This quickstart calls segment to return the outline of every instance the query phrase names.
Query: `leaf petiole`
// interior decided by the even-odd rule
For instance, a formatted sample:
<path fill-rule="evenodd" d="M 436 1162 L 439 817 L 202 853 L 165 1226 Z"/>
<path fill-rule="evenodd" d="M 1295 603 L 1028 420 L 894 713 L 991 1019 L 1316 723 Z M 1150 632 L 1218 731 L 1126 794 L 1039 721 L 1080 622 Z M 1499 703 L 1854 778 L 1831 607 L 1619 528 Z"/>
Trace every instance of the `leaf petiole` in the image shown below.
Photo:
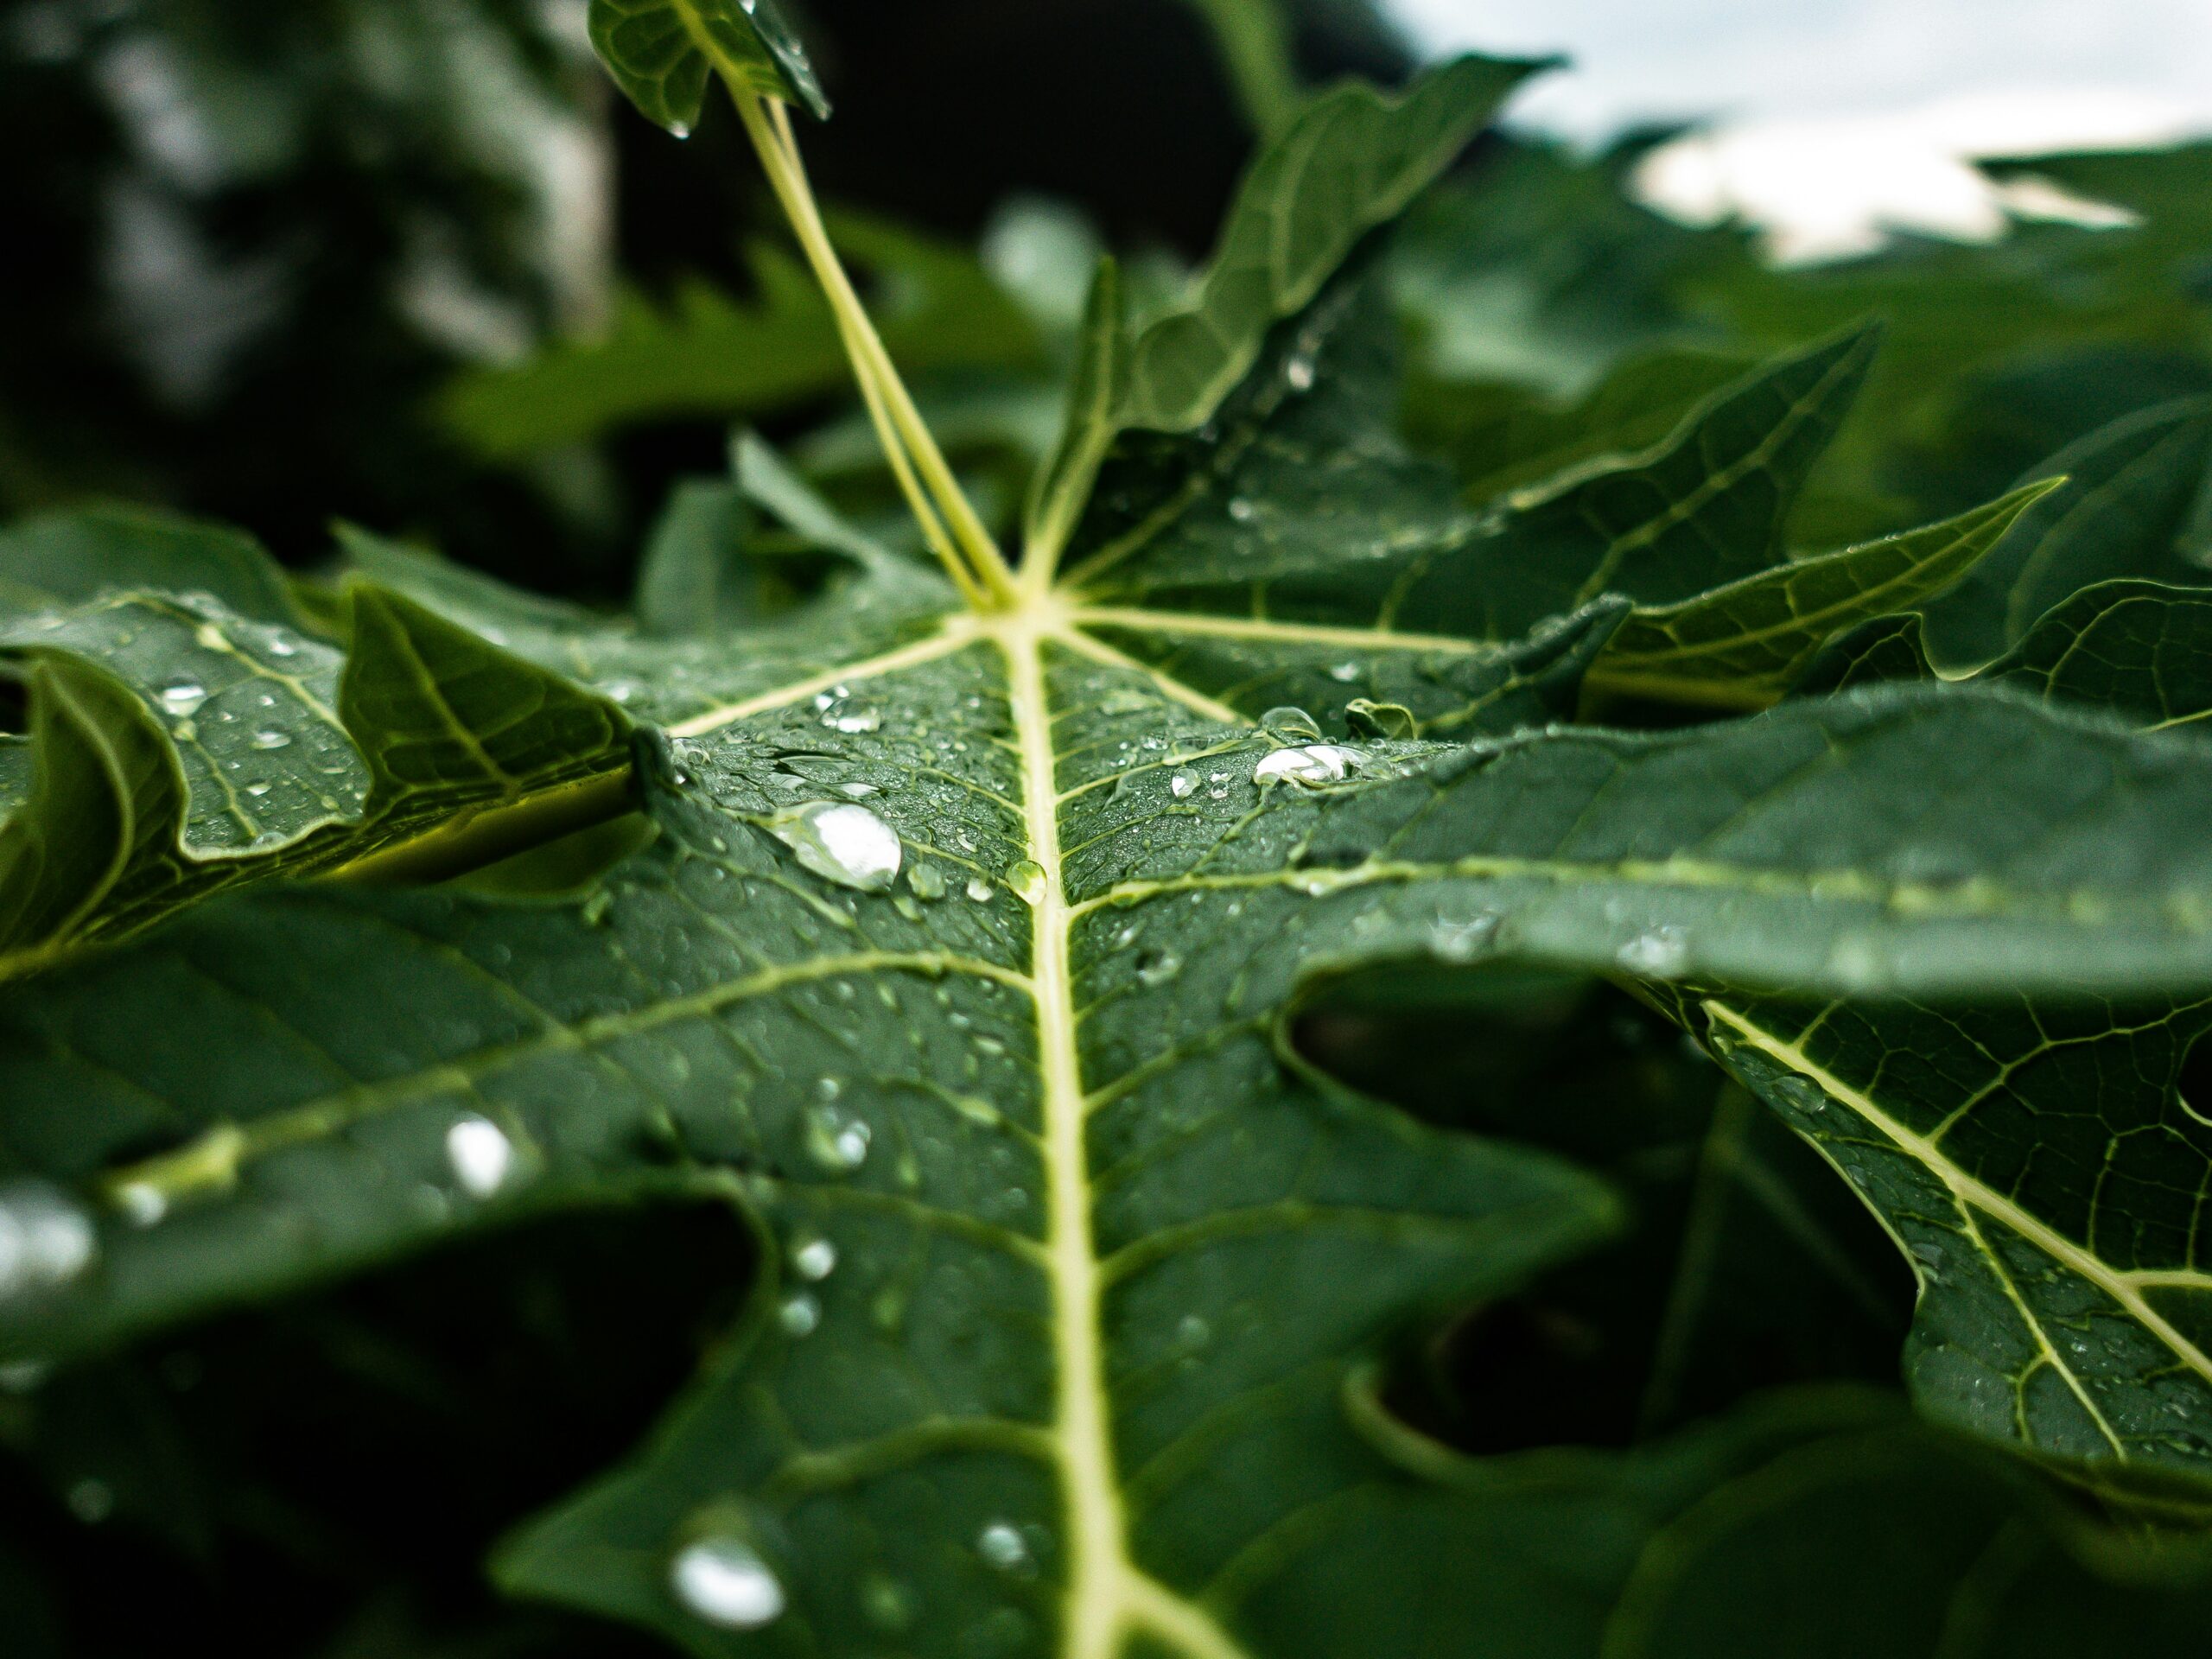
<path fill-rule="evenodd" d="M 925 425 L 832 245 L 801 161 L 786 107 L 780 100 L 765 99 L 739 77 L 724 71 L 722 78 L 786 217 L 831 307 L 868 412 L 898 482 L 930 545 L 970 604 L 979 609 L 1002 608 L 1015 601 L 1016 588 L 1011 572 Z"/>

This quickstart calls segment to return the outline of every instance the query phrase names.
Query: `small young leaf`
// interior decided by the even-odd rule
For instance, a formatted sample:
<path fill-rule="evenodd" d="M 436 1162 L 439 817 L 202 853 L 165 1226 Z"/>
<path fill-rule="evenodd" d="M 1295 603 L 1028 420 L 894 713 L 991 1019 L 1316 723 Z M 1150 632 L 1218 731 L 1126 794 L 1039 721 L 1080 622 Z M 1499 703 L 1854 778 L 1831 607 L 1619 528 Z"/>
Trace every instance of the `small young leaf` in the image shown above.
<path fill-rule="evenodd" d="M 588 22 L 593 45 L 616 82 L 644 116 L 682 137 L 698 124 L 709 77 L 715 73 L 734 78 L 765 95 L 801 103 L 818 118 L 826 118 L 830 110 L 809 59 L 784 13 L 781 0 L 592 0 Z"/>

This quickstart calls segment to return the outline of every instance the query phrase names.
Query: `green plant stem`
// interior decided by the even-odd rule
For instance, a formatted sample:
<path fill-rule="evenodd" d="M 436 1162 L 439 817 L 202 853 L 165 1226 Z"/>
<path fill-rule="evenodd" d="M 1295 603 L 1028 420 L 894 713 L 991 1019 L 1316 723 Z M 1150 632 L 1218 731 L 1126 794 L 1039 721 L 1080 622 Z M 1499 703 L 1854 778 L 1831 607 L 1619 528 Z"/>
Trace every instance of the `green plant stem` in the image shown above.
<path fill-rule="evenodd" d="M 1276 0 L 1190 0 L 1211 27 L 1231 83 L 1254 133 L 1263 139 L 1286 125 L 1300 107 L 1302 95 L 1293 61 L 1287 31 Z"/>
<path fill-rule="evenodd" d="M 833 309 L 879 435 L 927 537 L 971 602 L 987 609 L 1013 603 L 1016 588 L 1010 571 L 925 424 L 834 250 L 800 162 L 793 135 L 781 105 L 764 99 L 741 79 L 726 74 L 724 79 L 775 193 Z"/>

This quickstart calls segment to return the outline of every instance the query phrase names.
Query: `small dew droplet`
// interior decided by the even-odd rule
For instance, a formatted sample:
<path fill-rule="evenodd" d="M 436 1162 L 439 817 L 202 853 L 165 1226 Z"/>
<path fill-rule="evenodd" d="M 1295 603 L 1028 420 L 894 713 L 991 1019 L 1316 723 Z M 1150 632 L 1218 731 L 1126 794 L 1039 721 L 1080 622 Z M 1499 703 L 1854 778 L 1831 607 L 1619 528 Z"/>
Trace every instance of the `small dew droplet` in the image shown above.
<path fill-rule="evenodd" d="M 60 1189 L 43 1181 L 16 1182 L 0 1189 L 0 1300 L 63 1287 L 81 1274 L 92 1262 L 98 1252 L 97 1237 L 89 1217 Z"/>
<path fill-rule="evenodd" d="M 711 1624 L 734 1630 L 760 1629 L 776 1621 L 787 1605 L 781 1583 L 753 1549 L 736 1538 L 713 1537 L 690 1544 L 677 1554 L 671 1567 L 671 1585 L 678 1600 L 696 1615 Z"/>
<path fill-rule="evenodd" d="M 988 1564 L 1001 1571 L 1015 1571 L 1030 1565 L 1031 1554 L 1028 1544 L 1016 1527 L 1003 1522 L 995 1522 L 982 1528 L 977 1541 L 978 1552 Z"/>
<path fill-rule="evenodd" d="M 803 1338 L 810 1334 L 818 1327 L 821 1313 L 819 1301 L 811 1294 L 802 1293 L 786 1300 L 779 1310 L 779 1324 L 786 1333 L 795 1338 Z"/>
<path fill-rule="evenodd" d="M 208 694 L 206 689 L 195 682 L 183 681 L 170 684 L 161 690 L 158 695 L 164 709 L 173 715 L 184 716 L 193 715 L 206 701 Z"/>
<path fill-rule="evenodd" d="M 979 878 L 969 880 L 965 888 L 966 896 L 972 901 L 977 903 L 988 902 L 994 896 L 994 890 L 990 885 Z"/>
<path fill-rule="evenodd" d="M 1672 926 L 1661 926 L 1644 931 L 1619 948 L 1615 958 L 1620 966 L 1630 972 L 1663 977 L 1679 972 L 1688 961 L 1689 945 L 1681 928 Z"/>
<path fill-rule="evenodd" d="M 504 1185 L 512 1167 L 515 1148 L 505 1133 L 486 1118 L 473 1115 L 461 1118 L 447 1130 L 444 1150 L 455 1178 L 465 1192 L 478 1199 L 489 1198 Z"/>
<path fill-rule="evenodd" d="M 827 1278 L 836 1267 L 838 1256 L 835 1244 L 826 1238 L 817 1236 L 798 1243 L 792 1250 L 791 1261 L 794 1270 L 799 1276 L 809 1281 L 818 1281 Z"/>

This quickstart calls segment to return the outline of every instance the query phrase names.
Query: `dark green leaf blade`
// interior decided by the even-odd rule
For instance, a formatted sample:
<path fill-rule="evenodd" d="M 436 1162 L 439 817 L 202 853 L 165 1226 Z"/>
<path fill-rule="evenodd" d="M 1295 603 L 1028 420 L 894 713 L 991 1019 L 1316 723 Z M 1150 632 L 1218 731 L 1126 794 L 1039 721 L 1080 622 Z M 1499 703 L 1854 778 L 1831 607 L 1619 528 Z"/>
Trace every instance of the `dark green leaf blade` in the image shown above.
<path fill-rule="evenodd" d="M 1673 605 L 1637 607 L 1592 665 L 1588 686 L 1595 697 L 1637 697 L 1707 708 L 1757 709 L 1780 698 L 1829 636 L 1879 615 L 1928 600 L 1960 580 L 2037 501 L 2060 486 L 2048 480 L 1941 523 L 1826 555 L 1807 556 Z"/>

